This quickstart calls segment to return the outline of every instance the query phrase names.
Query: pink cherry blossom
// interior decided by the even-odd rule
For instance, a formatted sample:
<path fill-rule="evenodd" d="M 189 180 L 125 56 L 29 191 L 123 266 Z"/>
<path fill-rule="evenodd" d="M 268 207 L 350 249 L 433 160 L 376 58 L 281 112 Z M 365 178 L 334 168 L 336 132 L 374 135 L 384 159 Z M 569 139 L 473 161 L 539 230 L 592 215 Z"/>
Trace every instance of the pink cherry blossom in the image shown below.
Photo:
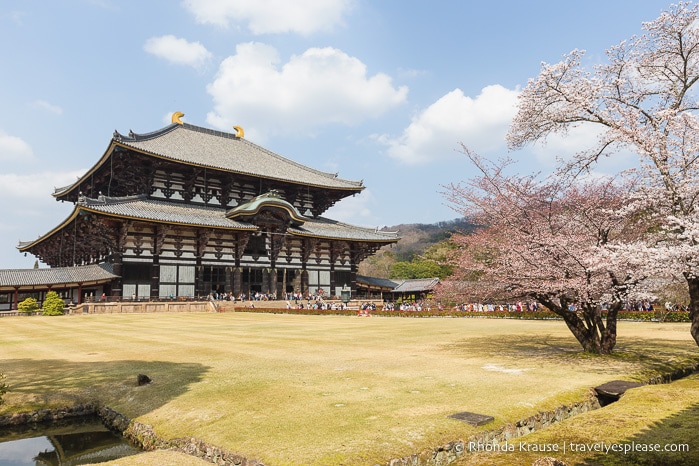
<path fill-rule="evenodd" d="M 452 258 L 458 272 L 439 290 L 442 297 L 455 294 L 479 300 L 499 301 L 532 298 L 562 317 L 571 331 L 587 352 L 609 353 L 616 343 L 616 315 L 626 302 L 639 297 L 649 289 L 644 269 L 638 266 L 632 258 L 618 253 L 616 246 L 642 240 L 645 217 L 638 212 L 629 216 L 628 210 L 634 201 L 629 197 L 635 184 L 616 178 L 583 182 L 555 176 L 541 178 L 535 175 L 506 175 L 510 160 L 491 164 L 464 147 L 464 152 L 481 172 L 481 176 L 466 183 L 447 186 L 445 195 L 455 210 L 481 226 L 473 233 L 453 235 L 452 239 L 459 246 Z M 609 308 L 605 317 L 602 313 L 602 307 Z M 580 312 L 570 312 L 571 305 Z"/>
<path fill-rule="evenodd" d="M 580 125 L 594 125 L 602 130 L 597 140 L 582 148 L 573 159 L 560 166 L 561 172 L 576 176 L 592 168 L 602 156 L 614 156 L 619 149 L 630 149 L 638 155 L 638 166 L 634 169 L 640 183 L 625 209 L 632 213 L 644 208 L 657 228 L 648 232 L 643 243 L 618 244 L 613 253 L 615 258 L 639 262 L 649 276 L 670 273 L 683 276 L 686 281 L 690 297 L 691 334 L 699 345 L 699 129 L 697 87 L 699 80 L 699 5 L 683 2 L 671 6 L 656 19 L 642 25 L 643 33 L 608 49 L 606 62 L 586 70 L 582 66 L 584 51 L 574 50 L 555 65 L 543 64 L 539 75 L 530 81 L 519 97 L 519 109 L 507 137 L 509 148 L 516 149 L 544 139 L 553 134 L 563 134 Z"/>

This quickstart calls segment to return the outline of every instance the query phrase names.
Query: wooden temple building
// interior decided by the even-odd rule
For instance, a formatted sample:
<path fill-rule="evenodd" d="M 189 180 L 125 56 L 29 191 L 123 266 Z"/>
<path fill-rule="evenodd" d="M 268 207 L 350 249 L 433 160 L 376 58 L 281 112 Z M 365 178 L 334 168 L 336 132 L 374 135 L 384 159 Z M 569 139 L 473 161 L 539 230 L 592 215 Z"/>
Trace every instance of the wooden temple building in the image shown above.
<path fill-rule="evenodd" d="M 340 296 L 340 289 L 347 285 L 356 293 L 358 264 L 381 247 L 398 241 L 397 233 L 359 227 L 326 218 L 321 215 L 337 202 L 364 190 L 363 182 L 343 179 L 336 174 L 315 170 L 276 154 L 245 139 L 241 127 L 234 133 L 217 131 L 182 122 L 179 111 L 169 126 L 146 134 L 114 134 L 102 157 L 74 184 L 54 190 L 54 198 L 75 204 L 72 213 L 60 224 L 36 240 L 19 244 L 18 251 L 31 253 L 53 268 L 108 264 L 114 277 L 104 289 L 107 296 L 144 299 L 206 296 L 213 292 L 251 295 L 257 292 L 280 296 L 284 292 L 323 293 L 327 296 Z"/>

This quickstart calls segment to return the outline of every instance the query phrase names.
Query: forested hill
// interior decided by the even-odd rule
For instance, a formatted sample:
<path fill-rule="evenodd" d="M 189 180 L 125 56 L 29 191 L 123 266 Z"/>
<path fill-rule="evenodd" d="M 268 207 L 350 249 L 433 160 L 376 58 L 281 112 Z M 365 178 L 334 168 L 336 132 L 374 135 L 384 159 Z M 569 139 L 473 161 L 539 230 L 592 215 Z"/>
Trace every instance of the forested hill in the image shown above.
<path fill-rule="evenodd" d="M 428 272 L 424 266 L 417 265 L 414 261 L 420 261 L 427 250 L 426 259 L 443 263 L 444 253 L 448 248 L 445 243 L 455 231 L 467 232 L 474 229 L 474 225 L 462 217 L 457 219 L 428 224 L 420 223 L 407 223 L 381 228 L 385 231 L 397 231 L 401 239 L 397 244 L 382 247 L 377 253 L 360 263 L 358 271 L 360 275 L 382 278 L 425 278 L 424 275 L 444 277 L 446 272 L 443 268 L 441 273 L 437 274 L 430 268 Z M 421 269 L 419 270 L 406 270 L 406 263 L 408 269 Z"/>
<path fill-rule="evenodd" d="M 360 275 L 382 278 L 411 278 L 444 277 L 450 273 L 450 268 L 444 268 L 445 254 L 449 247 L 444 244 L 454 232 L 467 232 L 473 230 L 474 225 L 463 218 L 439 222 L 432 224 L 403 224 L 384 227 L 383 231 L 398 231 L 401 238 L 396 245 L 385 246 L 372 256 L 360 263 L 358 271 Z M 435 270 L 435 263 L 439 264 Z"/>
<path fill-rule="evenodd" d="M 402 224 L 393 226 L 389 226 L 381 229 L 387 231 L 398 231 L 401 239 L 397 244 L 392 247 L 391 251 L 395 256 L 396 260 L 401 261 L 409 261 L 416 255 L 420 255 L 425 252 L 428 248 L 448 238 L 455 232 L 459 231 L 463 232 L 472 230 L 475 226 L 464 218 L 452 219 L 454 220 L 443 221 L 432 224 Z"/>

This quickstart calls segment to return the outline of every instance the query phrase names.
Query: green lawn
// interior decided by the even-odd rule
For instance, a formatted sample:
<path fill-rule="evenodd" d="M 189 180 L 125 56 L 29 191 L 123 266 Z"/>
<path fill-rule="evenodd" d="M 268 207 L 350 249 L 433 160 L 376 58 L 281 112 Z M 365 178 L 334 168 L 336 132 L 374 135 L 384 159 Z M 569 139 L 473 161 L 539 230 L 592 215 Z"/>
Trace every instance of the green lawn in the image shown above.
<path fill-rule="evenodd" d="M 10 388 L 0 413 L 97 401 L 151 426 L 164 438 L 191 436 L 273 466 L 289 464 L 373 464 L 408 455 L 452 441 L 584 398 L 591 387 L 613 379 L 644 380 L 656 373 L 699 360 L 699 349 L 689 335 L 689 324 L 620 323 L 617 353 L 607 358 L 581 354 L 577 343 L 561 321 L 530 321 L 436 318 L 426 319 L 363 317 L 270 315 L 241 313 L 213 314 L 140 314 L 51 317 L 13 317 L 0 319 L 0 367 Z M 446 416 L 463 410 L 495 416 L 495 422 L 477 429 Z M 142 373 L 154 379 L 151 385 L 136 387 L 136 375 Z"/>

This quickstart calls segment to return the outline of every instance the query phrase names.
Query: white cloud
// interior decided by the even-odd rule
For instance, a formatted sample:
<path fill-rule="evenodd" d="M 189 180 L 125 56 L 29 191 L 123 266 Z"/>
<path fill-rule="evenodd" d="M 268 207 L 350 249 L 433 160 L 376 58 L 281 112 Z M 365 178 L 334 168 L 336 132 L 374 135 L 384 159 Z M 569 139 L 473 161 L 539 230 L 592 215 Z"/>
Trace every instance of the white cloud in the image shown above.
<path fill-rule="evenodd" d="M 343 16 L 352 8 L 354 0 L 290 0 L 183 0 L 182 5 L 193 14 L 198 23 L 208 23 L 224 27 L 228 27 L 232 23 L 246 23 L 250 31 L 255 34 L 269 34 L 290 32 L 306 35 L 319 31 L 331 31 L 335 26 L 341 25 Z"/>
<path fill-rule="evenodd" d="M 370 190 L 367 188 L 360 193 L 343 199 L 326 211 L 322 216 L 343 222 L 366 227 L 378 227 L 379 221 L 377 217 L 372 212 L 371 207 L 376 201 Z"/>
<path fill-rule="evenodd" d="M 12 268 L 31 267 L 35 260 L 33 256 L 24 257 L 14 248 L 20 240 L 25 241 L 33 240 L 48 232 L 68 216 L 74 207 L 72 203 L 60 203 L 53 198 L 54 187 L 66 186 L 76 181 L 79 175 L 84 174 L 86 170 L 61 172 L 51 171 L 28 174 L 0 173 L 0 197 L 5 201 L 0 204 L 0 218 L 12 218 L 14 222 L 6 222 L 0 226 L 0 268 Z"/>
<path fill-rule="evenodd" d="M 287 63 L 282 64 L 277 51 L 274 47 L 259 43 L 247 43 L 236 46 L 236 55 L 226 58 L 221 64 L 214 81 L 207 88 L 214 101 L 214 111 L 208 114 L 207 121 L 218 128 L 227 129 L 234 125 L 243 126 L 249 139 L 262 138 L 268 133 L 287 134 L 297 132 L 312 133 L 314 128 L 330 124 L 352 125 L 380 115 L 405 101 L 408 92 L 407 87 L 394 88 L 391 77 L 382 73 L 368 76 L 366 66 L 360 60 L 334 48 L 310 48 L 300 55 L 293 55 Z"/>
<path fill-rule="evenodd" d="M 42 109 L 60 116 L 63 112 L 61 107 L 54 105 L 44 100 L 37 100 L 32 103 L 34 107 Z"/>
<path fill-rule="evenodd" d="M 188 42 L 187 40 L 170 35 L 149 38 L 144 45 L 144 50 L 149 53 L 175 64 L 191 66 L 195 68 L 201 68 L 209 61 L 212 55 L 205 47 L 198 42 Z"/>
<path fill-rule="evenodd" d="M 516 111 L 516 107 L 518 91 L 507 89 L 499 85 L 492 85 L 484 88 L 476 98 L 466 97 L 459 88 L 445 95 L 413 118 L 411 123 L 398 138 L 385 135 L 375 136 L 378 142 L 388 147 L 387 154 L 405 163 L 412 164 L 426 163 L 456 156 L 455 150 L 461 142 L 477 152 L 487 152 L 495 150 L 505 150 L 504 138 L 508 127 Z"/>
<path fill-rule="evenodd" d="M 0 197 L 8 201 L 3 204 L 8 208 L 15 206 L 19 209 L 24 210 L 26 206 L 41 204 L 43 203 L 48 205 L 55 206 L 56 201 L 52 196 L 55 188 L 69 185 L 75 182 L 79 176 L 85 173 L 85 169 L 79 171 L 57 172 L 47 172 L 35 173 L 26 175 L 22 174 L 10 173 L 0 174 Z M 16 198 L 16 202 L 12 201 Z"/>
<path fill-rule="evenodd" d="M 30 160 L 34 158 L 33 152 L 31 146 L 19 137 L 11 136 L 0 129 L 0 162 L 7 163 L 11 161 L 21 161 Z"/>
<path fill-rule="evenodd" d="M 24 26 L 23 18 L 28 15 L 27 14 L 27 13 L 23 11 L 12 11 L 7 14 L 7 15 L 15 24 L 16 26 L 20 27 Z"/>

